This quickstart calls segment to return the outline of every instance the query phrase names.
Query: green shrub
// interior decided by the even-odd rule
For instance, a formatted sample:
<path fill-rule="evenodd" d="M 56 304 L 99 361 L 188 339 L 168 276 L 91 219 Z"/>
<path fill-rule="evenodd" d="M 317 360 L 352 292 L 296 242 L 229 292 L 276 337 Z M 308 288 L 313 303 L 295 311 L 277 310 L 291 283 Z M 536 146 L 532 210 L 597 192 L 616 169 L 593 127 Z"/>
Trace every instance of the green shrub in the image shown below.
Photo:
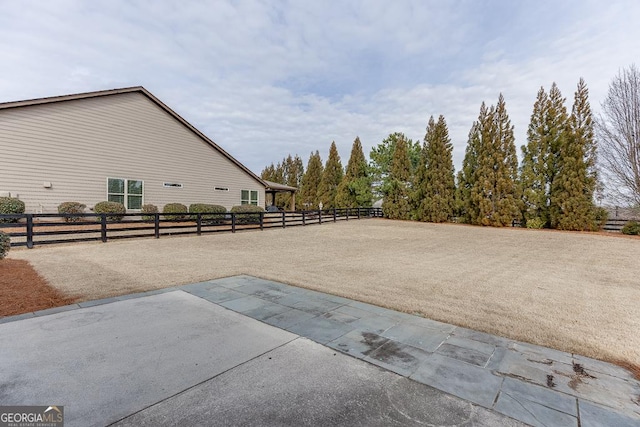
<path fill-rule="evenodd" d="M 626 235 L 640 235 L 640 223 L 636 221 L 628 221 L 623 227 L 621 230 L 622 233 Z"/>
<path fill-rule="evenodd" d="M 94 212 L 98 214 L 107 214 L 107 220 L 112 221 L 122 221 L 123 217 L 126 212 L 126 208 L 123 204 L 118 202 L 103 201 L 98 203 L 94 207 Z"/>
<path fill-rule="evenodd" d="M 263 208 L 259 206 L 246 204 L 232 207 L 230 212 L 238 214 L 236 217 L 236 224 L 254 224 L 260 222 L 260 212 L 264 212 Z"/>
<path fill-rule="evenodd" d="M 24 214 L 25 210 L 25 204 L 20 200 L 16 198 L 6 197 L 0 197 L 0 214 Z M 20 220 L 17 218 L 13 219 L 0 219 L 0 223 L 10 223 L 17 222 Z"/>
<path fill-rule="evenodd" d="M 595 213 L 594 218 L 595 216 L 596 228 L 597 230 L 603 228 L 607 221 L 609 216 L 609 212 L 605 208 L 601 207 L 596 207 L 594 213 Z"/>
<path fill-rule="evenodd" d="M 544 220 L 540 218 L 533 218 L 526 221 L 526 228 L 535 229 L 540 229 L 544 228 L 545 224 Z"/>
<path fill-rule="evenodd" d="M 58 213 L 63 214 L 83 214 L 86 207 L 87 206 L 83 204 L 78 202 L 62 202 L 58 207 Z M 82 216 L 71 216 L 67 217 L 63 217 L 65 222 L 77 222 L 83 220 Z"/>
<path fill-rule="evenodd" d="M 200 213 L 202 221 L 210 223 L 220 223 L 224 222 L 225 217 L 224 215 L 227 211 L 225 207 L 223 206 L 211 204 L 191 204 L 189 207 L 189 211 L 192 215 L 190 216 L 191 220 L 197 221 L 197 215 L 193 215 Z M 211 215 L 216 214 L 218 215 Z"/>
<path fill-rule="evenodd" d="M 5 258 L 8 253 L 10 249 L 10 238 L 6 233 L 0 232 L 0 260 Z"/>
<path fill-rule="evenodd" d="M 146 205 L 142 205 L 141 209 L 142 217 L 143 221 L 154 221 L 155 219 L 155 215 L 152 215 L 159 212 L 158 207 L 152 204 L 144 204 Z M 144 215 L 144 214 L 148 214 L 149 215 Z"/>
<path fill-rule="evenodd" d="M 182 221 L 187 220 L 189 216 L 187 215 L 188 211 L 187 207 L 183 204 L 179 203 L 168 203 L 163 208 L 163 214 L 185 214 L 183 215 L 167 215 L 164 217 L 166 220 L 177 221 Z"/>

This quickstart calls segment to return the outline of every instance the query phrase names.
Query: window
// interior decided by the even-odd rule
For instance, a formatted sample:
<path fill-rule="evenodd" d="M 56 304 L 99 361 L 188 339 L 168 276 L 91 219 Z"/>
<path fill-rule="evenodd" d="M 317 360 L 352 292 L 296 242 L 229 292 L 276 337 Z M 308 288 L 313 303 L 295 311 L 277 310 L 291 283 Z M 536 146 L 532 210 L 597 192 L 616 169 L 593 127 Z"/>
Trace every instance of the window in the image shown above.
<path fill-rule="evenodd" d="M 134 180 L 115 178 L 108 178 L 108 201 L 116 202 L 124 204 L 127 209 L 137 210 L 141 209 L 143 202 L 143 181 L 139 180 Z"/>
<path fill-rule="evenodd" d="M 241 203 L 242 205 L 249 204 L 254 205 L 258 205 L 258 191 L 254 190 L 242 190 L 241 193 Z"/>

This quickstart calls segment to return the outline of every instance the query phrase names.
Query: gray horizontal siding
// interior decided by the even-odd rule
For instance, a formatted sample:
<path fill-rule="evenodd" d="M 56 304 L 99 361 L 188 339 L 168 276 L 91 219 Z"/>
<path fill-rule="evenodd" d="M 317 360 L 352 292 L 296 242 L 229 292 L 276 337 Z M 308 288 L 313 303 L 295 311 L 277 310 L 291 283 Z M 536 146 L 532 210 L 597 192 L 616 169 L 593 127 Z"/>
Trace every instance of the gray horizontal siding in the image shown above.
<path fill-rule="evenodd" d="M 78 201 L 91 206 L 107 198 L 106 181 L 108 177 L 116 178 L 139 179 L 145 181 L 144 202 L 162 206 L 167 203 L 214 203 L 228 207 L 240 204 L 241 189 L 259 190 L 259 203 L 264 206 L 264 187 L 258 182 L 141 93 L 127 93 L 115 95 L 10 109 L 0 111 L 0 193 L 10 192 L 18 195 L 27 204 L 27 212 L 56 212 L 58 204 L 64 201 Z M 163 182 L 182 183 L 184 188 L 163 188 Z M 214 191 L 215 186 L 229 188 L 229 192 Z M 43 182 L 52 182 L 52 189 L 43 188 Z"/>

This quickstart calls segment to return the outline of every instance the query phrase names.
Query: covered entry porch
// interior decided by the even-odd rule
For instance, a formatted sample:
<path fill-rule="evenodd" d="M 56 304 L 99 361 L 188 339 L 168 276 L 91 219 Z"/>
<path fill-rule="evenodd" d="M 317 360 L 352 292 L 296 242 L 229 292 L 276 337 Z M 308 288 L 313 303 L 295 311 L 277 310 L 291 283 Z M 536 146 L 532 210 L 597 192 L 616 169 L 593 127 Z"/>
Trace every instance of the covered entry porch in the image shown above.
<path fill-rule="evenodd" d="M 267 204 L 267 208 L 270 205 L 275 207 L 275 199 L 277 193 L 284 193 L 288 192 L 291 193 L 291 200 L 289 208 L 290 211 L 295 211 L 295 198 L 298 188 L 266 180 L 262 180 L 268 185 L 265 190 L 265 194 L 267 195 L 266 199 Z M 272 196 L 269 199 L 268 195 Z"/>

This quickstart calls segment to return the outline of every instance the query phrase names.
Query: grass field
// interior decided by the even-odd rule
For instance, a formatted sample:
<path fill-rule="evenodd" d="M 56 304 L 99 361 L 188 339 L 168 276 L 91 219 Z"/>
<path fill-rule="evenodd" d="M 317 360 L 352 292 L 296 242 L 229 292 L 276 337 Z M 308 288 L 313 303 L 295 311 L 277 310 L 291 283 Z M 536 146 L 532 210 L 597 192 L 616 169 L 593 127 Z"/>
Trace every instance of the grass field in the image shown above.
<path fill-rule="evenodd" d="M 501 229 L 448 224 L 431 224 L 369 219 L 314 226 L 202 236 L 134 240 L 13 250 L 9 258 L 26 259 L 55 287 L 68 295 L 87 300 L 241 274 L 248 274 L 351 298 L 502 336 L 607 360 L 640 365 L 640 239 L 591 234 L 505 228 Z"/>

